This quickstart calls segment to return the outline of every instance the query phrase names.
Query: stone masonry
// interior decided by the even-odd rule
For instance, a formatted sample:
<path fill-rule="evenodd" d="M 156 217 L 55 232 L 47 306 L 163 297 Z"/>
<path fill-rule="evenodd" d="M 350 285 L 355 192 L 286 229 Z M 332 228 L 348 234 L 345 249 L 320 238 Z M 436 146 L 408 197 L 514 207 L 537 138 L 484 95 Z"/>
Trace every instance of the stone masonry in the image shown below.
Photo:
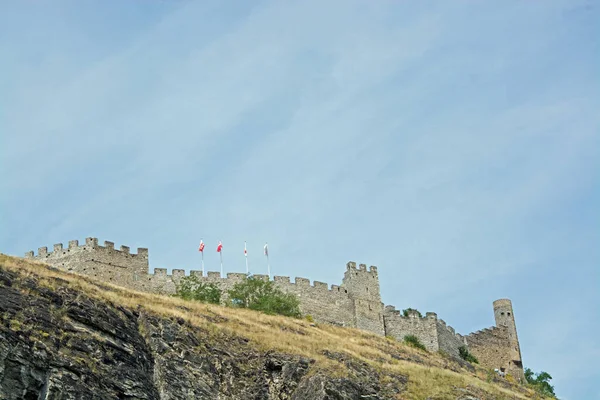
<path fill-rule="evenodd" d="M 330 285 L 315 280 L 311 286 L 309 279 L 296 277 L 293 284 L 287 276 L 274 276 L 274 284 L 284 292 L 295 294 L 299 298 L 301 312 L 305 315 L 310 315 L 317 321 L 341 326 L 357 328 L 402 340 L 407 335 L 416 335 L 429 351 L 442 351 L 454 357 L 459 357 L 459 347 L 464 346 L 478 358 L 483 367 L 503 370 L 523 381 L 523 369 L 512 305 L 508 298 L 494 301 L 494 311 L 496 326 L 464 336 L 458 334 L 434 313 L 428 312 L 425 317 L 420 317 L 417 312 L 409 312 L 406 317 L 392 306 L 384 306 L 381 299 L 377 267 L 360 264 L 357 269 L 356 263 L 348 262 L 341 285 Z M 149 273 L 148 252 L 147 248 L 138 248 L 136 253 L 131 253 L 129 247 L 123 246 L 116 250 L 113 242 L 105 241 L 102 247 L 96 238 L 87 238 L 81 246 L 77 240 L 70 241 L 66 248 L 61 244 L 54 245 L 53 251 L 48 251 L 47 247 L 40 247 L 36 256 L 33 251 L 24 254 L 26 258 L 38 260 L 65 271 L 81 274 L 139 291 L 173 295 L 179 282 L 185 275 L 185 270 L 174 268 L 169 276 L 165 268 L 155 268 L 153 274 Z M 194 275 L 206 282 L 215 283 L 224 293 L 247 276 L 243 273 L 229 273 L 223 278 L 219 272 L 209 272 L 204 276 L 201 271 L 190 271 L 190 275 Z M 261 279 L 270 279 L 265 275 L 253 275 Z"/>

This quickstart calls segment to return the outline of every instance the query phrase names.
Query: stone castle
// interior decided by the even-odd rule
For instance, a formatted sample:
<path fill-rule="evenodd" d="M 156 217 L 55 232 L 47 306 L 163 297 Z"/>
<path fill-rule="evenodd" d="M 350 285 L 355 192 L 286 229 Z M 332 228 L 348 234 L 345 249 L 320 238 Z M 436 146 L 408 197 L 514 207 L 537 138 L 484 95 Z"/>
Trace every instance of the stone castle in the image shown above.
<path fill-rule="evenodd" d="M 493 304 L 496 325 L 464 336 L 457 333 L 433 312 L 429 312 L 423 317 L 416 311 L 409 310 L 405 315 L 393 306 L 384 306 L 381 299 L 377 267 L 372 266 L 367 269 L 366 265 L 348 262 L 341 285 L 330 285 L 315 280 L 311 286 L 309 279 L 296 277 L 293 284 L 287 276 L 274 276 L 274 284 L 283 291 L 297 295 L 300 300 L 301 313 L 311 315 L 315 321 L 341 326 L 357 328 L 402 340 L 407 335 L 415 335 L 429 351 L 442 351 L 454 357 L 459 357 L 459 348 L 463 346 L 476 356 L 483 367 L 498 370 L 512 375 L 524 382 L 522 360 L 511 301 L 507 299 L 496 300 Z M 164 268 L 155 268 L 153 274 L 149 274 L 148 252 L 147 248 L 138 248 L 136 253 L 131 253 L 129 247 L 123 246 L 116 250 L 113 242 L 105 241 L 102 247 L 96 238 L 87 238 L 82 246 L 77 240 L 70 241 L 67 248 L 57 243 L 50 253 L 46 247 L 40 247 L 36 256 L 32 250 L 24 257 L 44 262 L 59 269 L 84 275 L 136 290 L 164 294 L 174 294 L 179 281 L 185 276 L 185 270 L 174 268 L 169 276 Z M 219 272 L 209 272 L 204 276 L 200 270 L 189 272 L 204 281 L 217 284 L 223 292 L 247 277 L 245 273 L 229 273 L 223 278 Z M 260 279 L 270 279 L 265 275 L 253 275 Z"/>

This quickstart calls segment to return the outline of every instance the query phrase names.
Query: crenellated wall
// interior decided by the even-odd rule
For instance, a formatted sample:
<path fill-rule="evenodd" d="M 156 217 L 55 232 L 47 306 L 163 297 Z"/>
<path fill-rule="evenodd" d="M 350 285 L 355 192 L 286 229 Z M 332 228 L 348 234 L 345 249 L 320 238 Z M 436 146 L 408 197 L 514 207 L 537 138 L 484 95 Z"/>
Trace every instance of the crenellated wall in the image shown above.
<path fill-rule="evenodd" d="M 459 357 L 459 347 L 466 345 L 464 338 L 442 320 L 438 318 L 436 313 L 431 312 L 427 312 L 425 317 L 420 317 L 416 310 L 410 310 L 407 316 L 402 315 L 394 306 L 386 306 L 384 312 L 385 328 L 386 334 L 394 337 L 398 340 L 402 341 L 406 335 L 414 335 L 422 342 L 429 351 L 443 351 L 452 356 Z"/>
<path fill-rule="evenodd" d="M 67 247 L 60 243 L 54 245 L 52 251 L 48 251 L 48 247 L 40 247 L 36 256 L 32 250 L 25 254 L 25 258 L 33 258 L 69 272 L 74 272 L 91 276 L 106 281 L 132 287 L 131 283 L 142 279 L 148 274 L 148 250 L 144 248 L 138 248 L 137 253 L 131 253 L 129 247 L 121 245 L 119 250 L 115 249 L 114 243 L 106 240 L 103 246 L 99 245 L 97 238 L 86 238 L 85 243 L 80 246 L 78 240 L 70 240 Z"/>
<path fill-rule="evenodd" d="M 316 321 L 328 323 L 341 326 L 352 327 L 356 327 L 355 322 L 353 304 L 349 296 L 348 290 L 342 286 L 334 285 L 329 286 L 327 283 L 316 281 L 311 285 L 309 279 L 296 277 L 294 283 L 290 283 L 290 277 L 276 276 L 274 278 L 275 285 L 283 291 L 297 295 L 300 300 L 300 306 L 301 312 L 305 315 L 311 315 Z"/>
<path fill-rule="evenodd" d="M 504 327 L 490 327 L 475 332 L 465 336 L 469 350 L 479 361 L 483 365 L 499 369 L 504 368 L 510 363 L 510 345 L 508 339 L 508 330 Z"/>
<path fill-rule="evenodd" d="M 438 339 L 439 346 L 439 350 L 446 352 L 446 353 L 455 357 L 459 357 L 459 348 L 462 346 L 467 346 L 466 342 L 463 336 L 455 332 L 454 328 L 446 324 L 444 320 L 438 319 L 436 324 Z"/>
<path fill-rule="evenodd" d="M 430 351 L 439 351 L 439 345 L 436 323 L 438 316 L 434 313 L 427 313 L 425 317 L 419 317 L 418 312 L 411 310 L 406 317 L 402 315 L 399 310 L 396 310 L 394 306 L 386 306 L 384 311 L 385 329 L 387 335 L 395 338 L 400 341 L 403 341 L 405 336 L 410 335 L 416 336 L 423 345 Z"/>
<path fill-rule="evenodd" d="M 463 337 L 457 333 L 434 313 L 428 312 L 425 317 L 419 317 L 418 312 L 411 312 L 405 317 L 392 306 L 382 306 L 377 267 L 348 262 L 341 285 L 330 285 L 317 281 L 311 282 L 306 278 L 296 277 L 292 283 L 288 276 L 274 276 L 274 284 L 284 292 L 294 294 L 299 298 L 301 312 L 305 315 L 310 315 L 318 322 L 362 329 L 381 335 L 390 335 L 401 341 L 407 335 L 416 335 L 429 351 L 441 350 L 455 357 L 459 356 L 459 346 L 466 346 L 480 361 L 481 365 L 487 368 L 502 368 L 520 379 L 524 376 L 512 305 L 508 299 L 494 301 L 494 310 L 497 327 L 482 330 Z M 51 252 L 45 247 L 39 248 L 37 255 L 32 251 L 25 254 L 25 258 L 33 258 L 65 271 L 79 273 L 136 290 L 164 294 L 174 294 L 180 281 L 186 274 L 184 269 L 173 269 L 170 275 L 165 268 L 154 268 L 153 273 L 148 272 L 148 249 L 139 247 L 136 253 L 131 253 L 129 247 L 121 246 L 117 251 L 113 242 L 105 241 L 102 247 L 96 238 L 87 238 L 81 246 L 77 240 L 70 241 L 68 245 L 56 244 Z M 209 272 L 205 275 L 193 269 L 190 273 L 206 283 L 215 283 L 226 296 L 227 291 L 247 277 L 245 273 L 229 273 L 223 278 L 219 272 Z M 269 280 L 267 275 L 253 275 L 260 279 Z"/>

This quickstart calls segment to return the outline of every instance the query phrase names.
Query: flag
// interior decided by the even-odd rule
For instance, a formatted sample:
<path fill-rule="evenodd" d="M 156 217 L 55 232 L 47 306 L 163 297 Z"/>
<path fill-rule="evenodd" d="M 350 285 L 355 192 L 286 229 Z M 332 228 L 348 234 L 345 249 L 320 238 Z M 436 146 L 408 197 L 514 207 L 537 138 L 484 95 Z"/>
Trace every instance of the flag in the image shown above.
<path fill-rule="evenodd" d="M 219 243 L 217 247 L 217 252 L 219 252 L 219 254 L 222 250 L 223 246 L 220 240 Z"/>
<path fill-rule="evenodd" d="M 205 246 L 203 240 L 201 240 L 199 247 L 198 251 L 199 250 L 201 252 L 203 252 Z"/>
<path fill-rule="evenodd" d="M 244 250 L 244 254 L 246 258 L 247 256 L 247 254 L 246 243 L 245 241 Z"/>
<path fill-rule="evenodd" d="M 265 243 L 264 248 L 264 252 L 265 256 L 269 257 L 268 256 L 268 247 L 267 243 Z"/>

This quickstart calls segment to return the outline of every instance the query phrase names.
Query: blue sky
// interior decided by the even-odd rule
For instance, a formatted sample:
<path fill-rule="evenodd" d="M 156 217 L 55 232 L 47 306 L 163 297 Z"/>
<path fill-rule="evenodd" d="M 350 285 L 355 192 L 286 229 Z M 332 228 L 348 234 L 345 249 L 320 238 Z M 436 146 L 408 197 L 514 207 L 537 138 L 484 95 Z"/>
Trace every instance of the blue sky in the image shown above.
<path fill-rule="evenodd" d="M 250 270 L 265 273 L 262 245 L 269 241 L 273 273 L 339 284 L 348 260 L 379 266 L 384 303 L 436 312 L 462 334 L 493 325 L 492 300 L 512 298 L 525 366 L 551 373 L 559 397 L 566 399 L 600 399 L 600 339 L 600 207 L 599 167 L 600 133 L 600 9 L 594 1 L 413 2 L 384 0 L 219 2 L 215 1 L 7 1 L 0 2 L 0 251 L 17 255 L 42 246 L 93 236 L 133 247 L 149 247 L 151 267 L 199 269 L 198 243 L 201 236 L 207 244 L 207 269 L 218 270 L 217 241 L 223 239 L 225 270 L 244 271 L 243 242 L 248 241 Z"/>

